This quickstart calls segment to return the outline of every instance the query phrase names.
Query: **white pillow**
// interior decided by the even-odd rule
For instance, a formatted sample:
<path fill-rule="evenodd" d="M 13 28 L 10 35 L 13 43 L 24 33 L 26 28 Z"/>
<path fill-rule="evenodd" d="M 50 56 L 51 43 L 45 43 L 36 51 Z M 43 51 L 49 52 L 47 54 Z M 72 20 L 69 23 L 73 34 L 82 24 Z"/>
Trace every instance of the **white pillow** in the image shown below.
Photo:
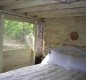
<path fill-rule="evenodd" d="M 85 52 L 78 48 L 70 46 L 61 46 L 57 48 L 51 48 L 51 50 L 53 50 L 57 52 L 65 54 L 74 56 L 83 57 L 85 56 L 86 58 L 86 52 Z"/>
<path fill-rule="evenodd" d="M 43 60 L 41 63 L 42 64 L 46 64 L 51 63 L 52 60 L 51 55 L 52 54 L 48 54 Z"/>
<path fill-rule="evenodd" d="M 52 50 L 51 51 L 51 59 L 52 59 L 50 63 L 64 67 L 67 69 L 76 69 L 81 71 L 85 71 L 86 73 L 86 57 L 76 57 L 69 55 L 59 53 Z"/>
<path fill-rule="evenodd" d="M 86 57 L 78 57 L 65 54 L 63 54 L 62 55 L 61 50 L 65 50 L 65 49 L 66 48 L 62 49 L 63 48 L 59 49 L 58 48 L 56 49 L 51 50 L 51 54 L 48 54 L 42 62 L 42 64 L 46 63 L 50 64 L 54 64 L 60 66 L 61 66 L 67 69 L 74 69 L 82 71 L 85 71 L 86 73 Z M 66 49 L 67 49 L 71 49 L 67 47 Z M 72 50 L 74 49 L 76 48 L 72 48 Z M 76 52 L 78 50 L 77 48 Z M 64 51 L 66 52 L 68 50 Z M 85 52 L 85 54 L 86 54 L 86 53 Z"/>

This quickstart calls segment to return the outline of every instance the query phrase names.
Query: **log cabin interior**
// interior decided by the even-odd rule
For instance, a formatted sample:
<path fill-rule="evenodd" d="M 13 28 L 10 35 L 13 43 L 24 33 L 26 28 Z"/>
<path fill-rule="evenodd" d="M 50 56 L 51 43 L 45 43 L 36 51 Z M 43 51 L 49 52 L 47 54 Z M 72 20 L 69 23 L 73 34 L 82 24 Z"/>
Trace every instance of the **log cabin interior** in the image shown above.
<path fill-rule="evenodd" d="M 0 80 L 86 80 L 86 0 L 0 0 Z M 3 40 L 4 34 L 5 19 L 6 20 L 16 21 L 28 23 L 32 25 L 33 25 L 33 38 L 31 38 L 32 43 L 30 44 L 34 47 L 29 47 L 20 49 L 8 50 L 3 50 L 4 38 Z"/>

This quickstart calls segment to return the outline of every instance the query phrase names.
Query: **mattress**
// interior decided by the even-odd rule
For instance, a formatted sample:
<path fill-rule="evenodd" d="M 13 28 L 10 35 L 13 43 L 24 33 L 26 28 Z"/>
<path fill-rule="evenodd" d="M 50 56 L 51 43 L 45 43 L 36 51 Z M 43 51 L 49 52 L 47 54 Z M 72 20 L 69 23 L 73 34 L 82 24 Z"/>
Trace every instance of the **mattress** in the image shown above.
<path fill-rule="evenodd" d="M 18 69 L 4 73 L 0 74 L 0 80 L 86 80 L 86 73 L 84 72 L 82 72 L 75 70 L 66 69 L 60 66 L 49 64 L 39 64 L 37 65 L 29 66 Z"/>

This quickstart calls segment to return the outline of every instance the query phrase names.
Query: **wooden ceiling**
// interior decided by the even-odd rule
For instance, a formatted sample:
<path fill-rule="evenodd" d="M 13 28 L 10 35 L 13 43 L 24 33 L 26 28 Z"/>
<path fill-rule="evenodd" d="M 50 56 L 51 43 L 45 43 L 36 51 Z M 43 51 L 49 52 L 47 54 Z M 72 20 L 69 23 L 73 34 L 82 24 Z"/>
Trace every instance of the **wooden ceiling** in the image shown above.
<path fill-rule="evenodd" d="M 70 16 L 86 16 L 86 0 L 0 0 L 0 9 L 5 11 L 12 12 L 28 16 L 35 17 L 44 18 L 51 17 L 55 17 Z"/>

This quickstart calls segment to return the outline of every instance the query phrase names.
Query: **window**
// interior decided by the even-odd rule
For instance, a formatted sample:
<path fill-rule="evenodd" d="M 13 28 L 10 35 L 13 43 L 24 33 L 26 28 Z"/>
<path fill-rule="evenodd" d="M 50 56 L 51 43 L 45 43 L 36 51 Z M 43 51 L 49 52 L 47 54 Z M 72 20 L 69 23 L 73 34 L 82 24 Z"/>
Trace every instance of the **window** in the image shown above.
<path fill-rule="evenodd" d="M 33 47 L 33 24 L 28 23 L 26 22 L 22 22 L 9 20 L 5 20 L 4 23 L 4 28 L 3 43 L 3 50 L 11 50 L 23 48 Z"/>

